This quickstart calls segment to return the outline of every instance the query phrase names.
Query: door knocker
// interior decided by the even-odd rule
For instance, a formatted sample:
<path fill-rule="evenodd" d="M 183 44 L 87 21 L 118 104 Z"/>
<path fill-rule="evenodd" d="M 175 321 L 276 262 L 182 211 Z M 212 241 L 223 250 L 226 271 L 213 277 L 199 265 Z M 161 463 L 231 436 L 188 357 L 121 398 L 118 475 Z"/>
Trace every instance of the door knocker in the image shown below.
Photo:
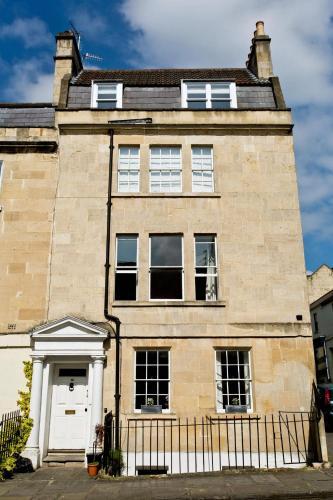
<path fill-rule="evenodd" d="M 70 382 L 69 385 L 69 390 L 70 392 L 74 391 L 74 382 Z"/>

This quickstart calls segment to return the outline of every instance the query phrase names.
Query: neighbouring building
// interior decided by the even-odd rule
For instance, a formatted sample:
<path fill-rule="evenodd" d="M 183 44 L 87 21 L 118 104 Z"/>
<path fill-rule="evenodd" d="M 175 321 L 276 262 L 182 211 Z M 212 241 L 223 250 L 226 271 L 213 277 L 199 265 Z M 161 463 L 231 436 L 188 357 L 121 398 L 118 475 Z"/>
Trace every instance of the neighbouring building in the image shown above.
<path fill-rule="evenodd" d="M 308 276 L 308 286 L 312 327 L 315 357 L 317 381 L 319 383 L 327 383 L 332 381 L 333 373 L 333 269 L 324 264 L 314 272 Z"/>
<path fill-rule="evenodd" d="M 95 436 L 95 425 L 103 421 L 104 412 L 115 411 L 114 394 L 118 395 L 122 426 L 153 419 L 162 426 L 180 418 L 217 419 L 230 414 L 258 418 L 283 411 L 300 412 L 310 410 L 314 365 L 293 143 L 291 110 L 285 104 L 278 77 L 273 75 L 269 37 L 265 34 L 263 22 L 258 22 L 247 64 L 240 68 L 109 70 L 84 70 L 75 37 L 70 31 L 56 35 L 53 103 L 0 104 L 1 211 L 0 410 L 4 412 L 16 408 L 17 390 L 23 386 L 22 361 L 33 357 L 33 374 L 31 408 L 34 425 L 26 451 L 37 468 L 52 450 L 90 450 Z M 121 338 L 118 366 L 115 333 Z M 117 365 L 120 391 L 117 391 Z"/>

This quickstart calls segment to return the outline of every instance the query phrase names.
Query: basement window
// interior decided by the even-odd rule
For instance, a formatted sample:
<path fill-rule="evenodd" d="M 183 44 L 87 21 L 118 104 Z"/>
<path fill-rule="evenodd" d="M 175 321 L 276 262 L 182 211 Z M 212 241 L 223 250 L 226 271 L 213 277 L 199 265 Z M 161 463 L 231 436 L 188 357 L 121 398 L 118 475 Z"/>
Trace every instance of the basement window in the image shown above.
<path fill-rule="evenodd" d="M 183 266 L 183 240 L 182 235 L 150 235 L 150 299 L 157 300 L 183 300 L 183 277 L 184 273 Z"/>
<path fill-rule="evenodd" d="M 138 247 L 137 242 L 137 235 L 117 235 L 116 252 L 116 262 L 115 285 L 115 300 L 136 300 L 137 276 Z"/>
<path fill-rule="evenodd" d="M 106 109 L 113 109 L 122 107 L 122 93 L 123 87 L 121 83 L 117 83 L 107 82 L 102 83 L 94 82 L 92 85 L 92 94 L 91 105 L 93 108 Z"/>
<path fill-rule="evenodd" d="M 182 107 L 193 109 L 213 109 L 220 110 L 233 108 L 237 108 L 236 85 L 234 82 L 217 82 L 189 81 L 182 83 Z"/>

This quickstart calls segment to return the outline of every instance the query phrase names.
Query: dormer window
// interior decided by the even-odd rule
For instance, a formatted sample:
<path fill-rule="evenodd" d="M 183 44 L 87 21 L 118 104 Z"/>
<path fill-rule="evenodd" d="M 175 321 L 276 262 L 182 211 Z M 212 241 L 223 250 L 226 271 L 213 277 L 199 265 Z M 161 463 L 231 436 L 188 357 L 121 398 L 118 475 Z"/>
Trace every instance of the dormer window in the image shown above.
<path fill-rule="evenodd" d="M 237 107 L 236 90 L 236 85 L 232 82 L 212 82 L 192 81 L 182 82 L 182 107 L 193 109 L 228 109 Z"/>
<path fill-rule="evenodd" d="M 92 86 L 92 100 L 91 105 L 93 108 L 106 109 L 113 109 L 122 107 L 122 83 L 110 83 L 112 82 L 104 83 L 94 82 Z"/>

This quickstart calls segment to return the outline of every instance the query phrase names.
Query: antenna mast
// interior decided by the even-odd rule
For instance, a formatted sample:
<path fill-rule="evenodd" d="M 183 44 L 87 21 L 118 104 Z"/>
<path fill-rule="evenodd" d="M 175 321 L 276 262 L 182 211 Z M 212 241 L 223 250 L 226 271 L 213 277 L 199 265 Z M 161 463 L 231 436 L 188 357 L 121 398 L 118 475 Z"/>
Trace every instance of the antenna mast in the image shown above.
<path fill-rule="evenodd" d="M 97 55 L 87 52 L 84 53 L 80 50 L 81 34 L 76 28 L 74 24 L 70 19 L 69 23 L 71 27 L 72 31 L 76 38 L 79 50 L 83 61 L 88 60 L 101 61 L 104 59 L 103 58 Z"/>

